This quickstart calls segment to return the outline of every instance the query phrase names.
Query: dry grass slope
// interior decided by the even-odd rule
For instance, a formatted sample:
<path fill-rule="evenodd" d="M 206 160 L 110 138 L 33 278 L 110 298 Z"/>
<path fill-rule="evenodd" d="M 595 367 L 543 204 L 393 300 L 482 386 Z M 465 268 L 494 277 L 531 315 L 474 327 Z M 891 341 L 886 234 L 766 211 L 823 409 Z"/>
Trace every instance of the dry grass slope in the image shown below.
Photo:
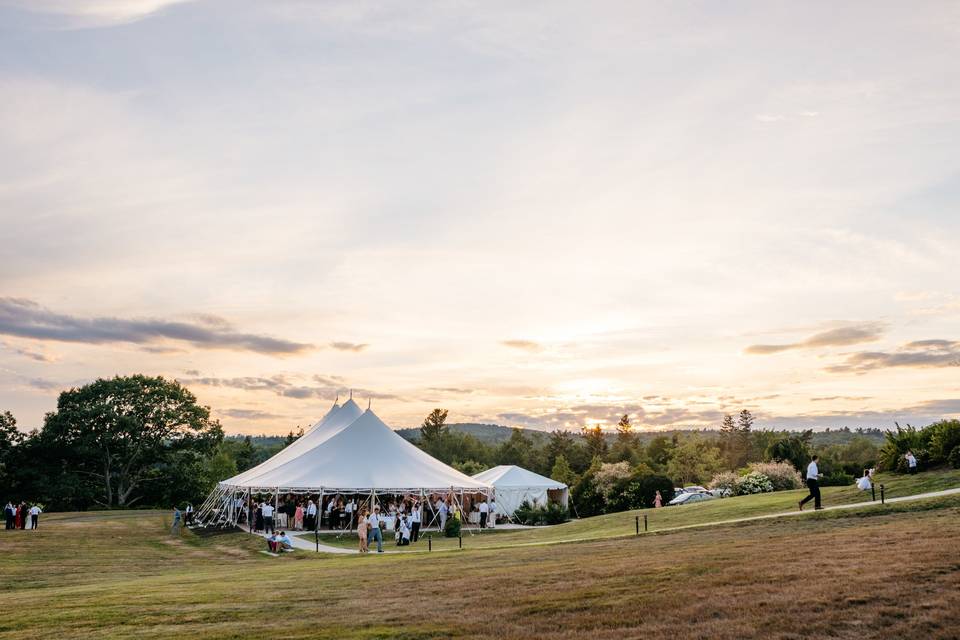
<path fill-rule="evenodd" d="M 960 496 L 845 512 L 819 513 L 806 518 L 764 521 L 627 538 L 543 547 L 467 550 L 461 553 L 339 557 L 297 553 L 275 559 L 259 554 L 260 542 L 242 534 L 171 540 L 160 514 L 57 515 L 44 519 L 40 532 L 0 532 L 5 567 L 0 580 L 0 638 L 252 638 L 505 638 L 554 639 L 588 637 L 592 640 L 635 638 L 888 638 L 897 637 L 956 638 L 960 615 Z"/>

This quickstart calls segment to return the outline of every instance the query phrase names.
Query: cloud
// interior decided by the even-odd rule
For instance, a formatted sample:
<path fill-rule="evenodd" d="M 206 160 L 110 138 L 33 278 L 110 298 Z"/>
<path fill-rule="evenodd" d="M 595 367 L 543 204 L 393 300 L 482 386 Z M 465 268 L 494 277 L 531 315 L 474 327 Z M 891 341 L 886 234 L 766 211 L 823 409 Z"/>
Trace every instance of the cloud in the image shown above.
<path fill-rule="evenodd" d="M 52 14 L 66 19 L 69 26 L 75 28 L 96 27 L 125 24 L 141 20 L 157 13 L 172 5 L 189 2 L 193 0 L 0 0 L 0 6 L 9 6 L 38 13 Z"/>
<path fill-rule="evenodd" d="M 830 366 L 825 369 L 833 373 L 856 372 L 860 373 L 877 369 L 903 367 L 914 368 L 927 368 L 956 367 L 960 366 L 960 342 L 940 339 L 932 339 L 909 342 L 893 352 L 880 351 L 866 351 L 847 354 L 844 361 L 840 364 Z"/>
<path fill-rule="evenodd" d="M 749 354 L 762 355 L 777 353 L 794 349 L 803 349 L 833 346 L 844 346 L 874 341 L 881 337 L 885 329 L 885 324 L 876 322 L 869 322 L 820 332 L 800 342 L 781 344 L 760 344 L 748 346 L 745 351 Z"/>
<path fill-rule="evenodd" d="M 186 386 L 195 385 L 236 389 L 257 392 L 268 392 L 284 397 L 298 399 L 309 399 L 313 398 L 331 401 L 339 396 L 342 400 L 352 391 L 355 397 L 366 399 L 378 399 L 403 400 L 394 394 L 381 393 L 365 389 L 347 387 L 342 383 L 342 379 L 316 376 L 311 379 L 315 384 L 301 382 L 282 374 L 268 377 L 236 377 L 230 378 L 206 377 L 181 378 L 177 381 Z"/>
<path fill-rule="evenodd" d="M 39 362 L 54 362 L 56 359 L 42 352 L 33 350 L 3 341 L 0 341 L 0 346 L 11 352 Z"/>
<path fill-rule="evenodd" d="M 284 417 L 277 414 L 258 410 L 230 408 L 230 409 L 221 410 L 219 413 L 229 417 L 247 420 L 270 420 Z"/>
<path fill-rule="evenodd" d="M 88 344 L 125 343 L 145 345 L 149 348 L 158 348 L 157 341 L 170 340 L 187 343 L 199 348 L 247 351 L 271 355 L 290 355 L 312 350 L 314 346 L 261 335 L 238 332 L 221 323 L 212 326 L 208 321 L 192 322 L 155 319 L 83 318 L 53 312 L 28 299 L 0 298 L 0 334 L 35 339 Z M 159 344 L 160 349 L 167 348 Z"/>
<path fill-rule="evenodd" d="M 363 343 L 355 343 L 339 341 L 337 342 L 332 342 L 329 346 L 337 350 L 344 351 L 359 352 L 364 350 L 370 345 Z"/>
<path fill-rule="evenodd" d="M 505 340 L 501 341 L 501 344 L 508 347 L 532 352 L 540 351 L 542 347 L 539 343 L 530 340 L 516 339 L 512 339 L 510 340 Z"/>

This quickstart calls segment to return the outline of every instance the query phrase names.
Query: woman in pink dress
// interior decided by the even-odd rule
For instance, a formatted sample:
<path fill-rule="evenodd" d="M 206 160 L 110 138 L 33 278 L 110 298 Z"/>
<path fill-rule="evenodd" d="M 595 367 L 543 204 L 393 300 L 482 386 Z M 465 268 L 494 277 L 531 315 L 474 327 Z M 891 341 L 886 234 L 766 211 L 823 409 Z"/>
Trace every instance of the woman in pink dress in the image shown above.
<path fill-rule="evenodd" d="M 658 508 L 662 507 L 662 498 L 661 494 L 658 489 L 655 495 L 654 504 L 654 508 Z"/>
<path fill-rule="evenodd" d="M 294 530 L 303 530 L 303 519 L 304 513 L 303 504 L 299 501 L 295 509 L 294 520 Z"/>

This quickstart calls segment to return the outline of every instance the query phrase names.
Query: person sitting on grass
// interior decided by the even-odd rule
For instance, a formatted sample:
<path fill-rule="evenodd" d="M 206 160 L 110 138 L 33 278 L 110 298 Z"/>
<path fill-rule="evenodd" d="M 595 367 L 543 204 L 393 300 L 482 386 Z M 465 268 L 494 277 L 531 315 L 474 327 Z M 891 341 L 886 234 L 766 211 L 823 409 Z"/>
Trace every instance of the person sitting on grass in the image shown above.
<path fill-rule="evenodd" d="M 280 531 L 278 535 L 275 535 L 275 551 L 279 553 L 287 551 L 293 551 L 291 539 L 286 535 L 285 531 Z"/>
<path fill-rule="evenodd" d="M 278 537 L 276 533 L 272 533 L 266 537 L 268 548 L 271 553 L 276 553 L 277 549 L 277 537 Z"/>

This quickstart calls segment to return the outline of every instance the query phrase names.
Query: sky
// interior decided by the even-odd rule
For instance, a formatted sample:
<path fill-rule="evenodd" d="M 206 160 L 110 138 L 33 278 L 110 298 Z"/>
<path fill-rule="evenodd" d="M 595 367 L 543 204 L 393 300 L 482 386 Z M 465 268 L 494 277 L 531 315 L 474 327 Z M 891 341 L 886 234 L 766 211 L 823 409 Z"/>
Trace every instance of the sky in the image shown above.
<path fill-rule="evenodd" d="M 641 428 L 717 427 L 723 415 L 748 408 L 765 428 L 888 427 L 960 415 L 960 5 L 947 2 L 676 2 L 416 2 L 270 0 L 0 0 L 0 409 L 13 411 L 22 429 L 39 427 L 61 391 L 103 377 L 140 373 L 178 379 L 209 407 L 228 433 L 283 433 L 312 423 L 350 390 L 394 427 L 416 426 L 433 407 L 447 407 L 453 420 L 550 429 L 614 424 L 624 412 Z"/>

